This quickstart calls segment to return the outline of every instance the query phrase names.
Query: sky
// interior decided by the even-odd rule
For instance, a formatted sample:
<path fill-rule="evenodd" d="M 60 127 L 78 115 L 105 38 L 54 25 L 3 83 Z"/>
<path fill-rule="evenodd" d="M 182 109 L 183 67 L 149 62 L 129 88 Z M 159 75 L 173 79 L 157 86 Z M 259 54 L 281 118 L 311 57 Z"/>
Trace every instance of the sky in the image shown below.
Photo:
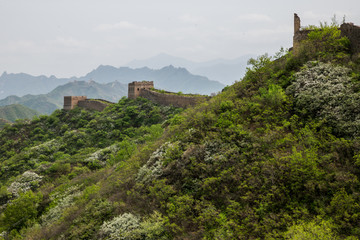
<path fill-rule="evenodd" d="M 297 13 L 301 19 L 301 25 L 319 25 L 320 21 L 329 23 L 335 14 L 340 23 L 345 15 L 346 21 L 360 25 L 360 0 L 304 0 L 300 1 L 286 0 L 253 0 L 249 1 L 235 0 L 30 0 L 0 0 L 0 72 L 15 73 L 23 72 L 34 75 L 53 75 L 60 77 L 82 76 L 101 65 L 123 66 L 135 59 L 145 59 L 163 53 L 199 62 L 221 58 L 232 59 L 248 54 L 260 55 L 265 53 L 274 54 L 282 47 L 287 48 L 292 46 L 293 24 L 293 14 Z"/>

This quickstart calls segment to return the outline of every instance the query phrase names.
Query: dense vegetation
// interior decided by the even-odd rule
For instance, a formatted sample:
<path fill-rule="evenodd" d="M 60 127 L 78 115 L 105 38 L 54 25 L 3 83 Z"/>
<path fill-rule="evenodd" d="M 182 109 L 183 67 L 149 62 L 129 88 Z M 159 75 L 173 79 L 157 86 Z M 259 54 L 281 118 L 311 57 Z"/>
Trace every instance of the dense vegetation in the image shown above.
<path fill-rule="evenodd" d="M 0 107 L 0 118 L 3 119 L 10 121 L 8 122 L 13 122 L 18 119 L 31 119 L 35 116 L 37 116 L 41 114 L 34 110 L 19 104 L 11 104 L 13 105 L 1 106 Z M 0 128 L 4 126 L 0 125 Z"/>
<path fill-rule="evenodd" d="M 144 99 L 130 100 L 124 99 L 100 113 L 76 109 L 68 112 L 59 110 L 49 116 L 44 116 L 30 122 L 19 122 L 0 131 L 1 182 L 0 201 L 1 206 L 0 229 L 5 239 L 346 239 L 358 239 L 360 235 L 360 140 L 359 136 L 360 58 L 352 53 L 347 39 L 340 36 L 336 27 L 323 26 L 322 30 L 314 30 L 297 53 L 281 51 L 273 59 L 265 55 L 249 61 L 251 65 L 243 80 L 227 88 L 209 101 L 181 113 L 173 108 L 157 106 Z"/>

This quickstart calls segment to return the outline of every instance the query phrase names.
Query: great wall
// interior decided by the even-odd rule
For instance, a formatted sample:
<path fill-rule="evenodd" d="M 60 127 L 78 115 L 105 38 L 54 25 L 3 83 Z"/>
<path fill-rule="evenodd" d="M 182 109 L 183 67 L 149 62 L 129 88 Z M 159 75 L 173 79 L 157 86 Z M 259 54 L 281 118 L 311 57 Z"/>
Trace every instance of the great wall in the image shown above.
<path fill-rule="evenodd" d="M 146 98 L 158 104 L 167 106 L 171 105 L 177 107 L 186 108 L 194 105 L 209 98 L 208 96 L 181 95 L 174 93 L 163 91 L 155 91 L 153 81 L 143 81 L 139 82 L 135 81 L 128 84 L 128 99 L 135 99 L 141 97 Z M 64 110 L 69 110 L 74 108 L 77 106 L 87 109 L 93 110 L 102 111 L 109 105 L 114 103 L 100 99 L 89 99 L 85 96 L 64 96 Z M 352 23 L 343 23 L 339 28 L 342 36 L 346 36 L 350 41 L 350 49 L 353 54 L 360 54 L 360 26 L 357 26 Z M 306 29 L 301 29 L 301 21 L 299 16 L 294 12 L 294 30 L 292 51 L 296 53 L 300 46 L 301 41 L 305 40 L 312 30 Z"/>
<path fill-rule="evenodd" d="M 352 23 L 342 23 L 339 29 L 341 32 L 341 36 L 346 36 L 350 41 L 350 50 L 352 54 L 356 54 L 360 53 L 360 26 L 357 26 Z M 301 29 L 301 21 L 299 16 L 295 13 L 294 14 L 294 26 L 293 47 L 293 52 L 297 52 L 300 46 L 300 42 L 306 39 L 308 35 L 312 30 L 308 29 Z"/>
<path fill-rule="evenodd" d="M 141 97 L 146 98 L 158 104 L 168 106 L 173 106 L 177 107 L 186 108 L 194 105 L 209 98 L 208 96 L 196 95 L 179 94 L 170 92 L 162 91 L 160 92 L 155 90 L 153 81 L 135 81 L 128 84 L 128 99 L 136 99 L 137 97 Z M 76 106 L 91 110 L 103 111 L 107 106 L 114 103 L 105 100 L 99 99 L 89 99 L 85 96 L 64 96 L 64 110 L 70 110 L 76 107 Z"/>

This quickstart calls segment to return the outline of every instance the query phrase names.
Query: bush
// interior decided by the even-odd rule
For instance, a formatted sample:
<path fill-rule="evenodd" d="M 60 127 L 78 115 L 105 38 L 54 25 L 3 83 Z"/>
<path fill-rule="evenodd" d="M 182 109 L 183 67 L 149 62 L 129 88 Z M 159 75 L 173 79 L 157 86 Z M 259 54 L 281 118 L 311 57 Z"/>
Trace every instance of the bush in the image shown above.
<path fill-rule="evenodd" d="M 34 194 L 31 190 L 22 194 L 16 199 L 11 202 L 5 209 L 1 218 L 0 224 L 3 228 L 3 230 L 11 231 L 12 229 L 19 230 L 25 226 L 29 226 L 34 221 L 37 216 L 37 209 L 38 205 L 42 199 L 42 194 Z"/>
<path fill-rule="evenodd" d="M 336 25 L 329 26 L 325 24 L 318 28 L 316 27 L 310 31 L 306 40 L 302 41 L 300 46 L 299 55 L 309 60 L 312 59 L 316 59 L 324 61 L 329 61 L 333 60 L 340 61 L 349 57 L 350 51 L 350 42 L 348 38 L 341 36 L 341 32 Z"/>
<path fill-rule="evenodd" d="M 26 171 L 16 180 L 11 184 L 7 190 L 11 193 L 12 193 L 13 196 L 18 197 L 20 193 L 26 192 L 27 191 L 31 189 L 33 190 L 37 187 L 38 187 L 42 177 L 35 173 L 30 171 Z"/>
<path fill-rule="evenodd" d="M 349 78 L 350 69 L 344 67 L 336 66 L 330 63 L 314 62 L 308 62 L 301 71 L 295 74 L 295 80 L 287 89 L 287 93 L 293 95 L 295 111 L 304 116 L 309 116 L 315 118 L 319 118 L 327 122 L 333 127 L 335 132 L 339 135 L 358 136 L 360 127 L 360 93 L 354 91 L 355 86 L 350 76 Z"/>
<path fill-rule="evenodd" d="M 322 220 L 319 224 L 315 221 L 307 222 L 301 222 L 295 225 L 291 226 L 287 232 L 285 234 L 285 239 L 302 240 L 310 239 L 325 240 L 335 240 L 340 239 L 340 238 L 336 236 L 332 230 L 334 227 L 332 223 L 331 222 Z"/>

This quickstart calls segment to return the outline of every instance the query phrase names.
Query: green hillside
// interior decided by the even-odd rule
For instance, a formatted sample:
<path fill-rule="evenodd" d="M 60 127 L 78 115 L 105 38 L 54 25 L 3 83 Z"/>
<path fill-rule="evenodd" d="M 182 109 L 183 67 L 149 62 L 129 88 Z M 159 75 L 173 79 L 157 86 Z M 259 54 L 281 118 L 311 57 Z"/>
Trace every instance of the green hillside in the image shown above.
<path fill-rule="evenodd" d="M 123 99 L 101 112 L 88 111 L 77 108 L 71 111 L 57 110 L 49 116 L 42 116 L 29 123 L 20 121 L 0 131 L 0 231 L 4 239 L 358 239 L 360 235 L 360 100 L 360 56 L 351 54 L 348 38 L 342 37 L 335 26 L 326 26 L 311 32 L 296 54 L 281 50 L 274 58 L 265 55 L 249 60 L 250 66 L 244 78 L 207 102 L 186 110 L 160 106 L 141 98 L 135 100 Z"/>
<path fill-rule="evenodd" d="M 23 106 L 19 104 L 11 104 L 13 105 L 1 106 L 0 107 L 0 118 L 3 119 L 13 122 L 18 119 L 31 119 L 35 116 L 39 115 L 40 114 L 36 111 L 27 107 Z"/>

